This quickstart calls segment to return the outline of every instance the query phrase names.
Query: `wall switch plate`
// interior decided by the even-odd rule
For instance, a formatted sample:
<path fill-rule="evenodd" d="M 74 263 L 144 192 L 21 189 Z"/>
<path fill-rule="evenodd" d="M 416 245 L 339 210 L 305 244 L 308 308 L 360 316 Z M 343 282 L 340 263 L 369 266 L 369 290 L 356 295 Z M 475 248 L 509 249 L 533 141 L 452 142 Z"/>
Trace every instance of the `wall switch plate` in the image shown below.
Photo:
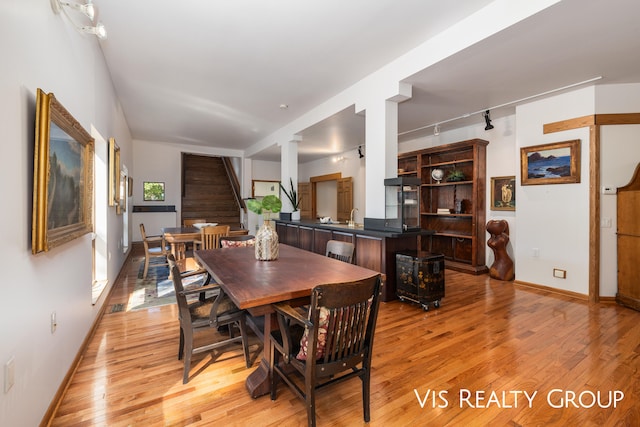
<path fill-rule="evenodd" d="M 567 279 L 566 278 L 566 270 L 565 270 L 554 268 L 553 271 L 553 276 L 557 278 Z"/>
<path fill-rule="evenodd" d="M 612 226 L 612 218 L 604 217 L 601 220 L 601 228 L 611 228 Z"/>
<path fill-rule="evenodd" d="M 7 393 L 15 383 L 15 361 L 13 355 L 6 363 L 4 367 L 4 392 Z"/>
<path fill-rule="evenodd" d="M 51 334 L 55 333 L 57 326 L 57 318 L 55 310 L 51 315 Z"/>

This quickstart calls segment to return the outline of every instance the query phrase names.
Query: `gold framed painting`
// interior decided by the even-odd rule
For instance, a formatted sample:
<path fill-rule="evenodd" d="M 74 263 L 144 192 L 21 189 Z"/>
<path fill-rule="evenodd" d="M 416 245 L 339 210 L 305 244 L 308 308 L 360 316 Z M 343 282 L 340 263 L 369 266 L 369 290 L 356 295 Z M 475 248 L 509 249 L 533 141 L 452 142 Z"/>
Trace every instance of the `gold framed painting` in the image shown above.
<path fill-rule="evenodd" d="M 491 177 L 491 210 L 515 211 L 516 203 L 515 176 L 504 176 L 500 177 Z"/>
<path fill-rule="evenodd" d="M 109 206 L 117 206 L 120 198 L 119 196 L 120 180 L 120 149 L 114 138 L 109 138 L 109 154 L 108 152 L 109 169 L 108 199 Z"/>
<path fill-rule="evenodd" d="M 93 231 L 93 172 L 94 140 L 62 105 L 58 102 L 53 93 L 47 94 L 38 88 L 36 102 L 32 226 L 32 254 L 49 250 Z"/>
<path fill-rule="evenodd" d="M 561 142 L 520 148 L 521 156 L 521 185 L 555 184 L 576 183 L 580 183 L 580 139 Z"/>

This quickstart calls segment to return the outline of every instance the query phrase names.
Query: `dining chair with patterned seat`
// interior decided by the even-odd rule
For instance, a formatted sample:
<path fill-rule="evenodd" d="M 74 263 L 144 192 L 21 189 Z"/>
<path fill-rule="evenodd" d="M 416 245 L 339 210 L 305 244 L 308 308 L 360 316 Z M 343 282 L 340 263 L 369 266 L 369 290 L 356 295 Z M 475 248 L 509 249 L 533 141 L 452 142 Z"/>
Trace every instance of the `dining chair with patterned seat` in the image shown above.
<path fill-rule="evenodd" d="M 272 331 L 270 337 L 270 393 L 272 401 L 277 398 L 277 383 L 281 378 L 306 405 L 308 425 L 315 426 L 316 420 L 316 390 L 358 376 L 362 384 L 364 422 L 370 422 L 370 382 L 373 341 L 381 293 L 382 280 L 379 274 L 363 280 L 343 283 L 336 283 L 316 286 L 312 291 L 310 308 L 307 315 L 302 315 L 289 304 L 281 303 L 272 305 L 277 315 L 279 328 Z"/>
<path fill-rule="evenodd" d="M 165 241 L 164 236 L 147 236 L 145 230 L 144 224 L 140 222 L 140 231 L 143 243 L 145 254 L 145 261 L 143 275 L 143 279 L 147 279 L 147 276 L 151 258 L 164 258 L 164 262 L 157 266 L 166 265 L 166 257 L 170 252 L 170 248 Z"/>
<path fill-rule="evenodd" d="M 246 234 L 248 235 L 244 235 L 224 236 L 220 237 L 220 246 L 223 248 L 236 247 L 255 246 L 255 236 Z"/>
<path fill-rule="evenodd" d="M 217 349 L 233 343 L 241 343 L 247 369 L 251 366 L 249 351 L 245 312 L 237 307 L 226 294 L 221 286 L 215 283 L 187 288 L 183 287 L 183 279 L 186 275 L 181 273 L 173 255 L 169 254 L 167 258 L 170 266 L 178 309 L 178 314 L 180 325 L 180 339 L 178 357 L 179 361 L 184 358 L 183 385 L 189 381 L 189 377 L 192 355 Z M 219 335 L 215 330 L 223 327 L 228 327 L 229 337 L 204 344 L 198 347 L 194 347 L 194 336 L 197 332 L 208 331 L 214 335 Z M 190 295 L 202 295 L 206 292 L 210 293 L 214 291 L 211 296 L 191 302 L 186 299 Z M 236 336 L 234 328 L 238 329 L 240 335 Z"/>

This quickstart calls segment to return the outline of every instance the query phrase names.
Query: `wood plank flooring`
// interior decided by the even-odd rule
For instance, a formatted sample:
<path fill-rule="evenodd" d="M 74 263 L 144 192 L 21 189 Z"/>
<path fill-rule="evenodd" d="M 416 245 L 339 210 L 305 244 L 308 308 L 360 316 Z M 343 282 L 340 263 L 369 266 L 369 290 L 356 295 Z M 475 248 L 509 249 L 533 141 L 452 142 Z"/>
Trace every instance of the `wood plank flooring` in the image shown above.
<path fill-rule="evenodd" d="M 372 373 L 371 426 L 483 426 L 597 426 L 640 425 L 640 313 L 611 303 L 592 304 L 556 294 L 446 270 L 446 295 L 440 308 L 425 312 L 418 307 L 397 301 L 381 304 L 375 342 Z M 189 384 L 182 385 L 182 362 L 177 359 L 179 331 L 176 307 L 171 305 L 137 312 L 106 312 L 52 421 L 52 426 L 202 426 L 217 425 L 260 426 L 294 426 L 307 424 L 304 405 L 281 383 L 276 402 L 266 396 L 251 400 L 243 383 L 250 371 L 245 368 L 240 346 L 216 356 L 215 364 L 210 354 L 194 356 Z M 317 419 L 320 426 L 363 425 L 360 382 L 355 379 L 321 391 L 317 400 Z M 107 304 L 127 303 L 142 259 L 137 255 L 129 260 Z"/>

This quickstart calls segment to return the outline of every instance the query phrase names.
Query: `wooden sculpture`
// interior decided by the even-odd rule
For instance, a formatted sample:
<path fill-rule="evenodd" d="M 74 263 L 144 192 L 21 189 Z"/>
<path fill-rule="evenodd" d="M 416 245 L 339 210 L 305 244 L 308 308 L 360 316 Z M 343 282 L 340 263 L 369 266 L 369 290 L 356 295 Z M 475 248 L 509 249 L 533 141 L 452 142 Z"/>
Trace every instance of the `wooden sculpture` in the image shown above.
<path fill-rule="evenodd" d="M 504 281 L 512 281 L 515 277 L 514 264 L 507 252 L 506 248 L 509 241 L 509 228 L 507 220 L 489 220 L 486 226 L 486 230 L 492 235 L 487 243 L 494 253 L 494 261 L 489 270 L 490 277 L 496 279 Z"/>

